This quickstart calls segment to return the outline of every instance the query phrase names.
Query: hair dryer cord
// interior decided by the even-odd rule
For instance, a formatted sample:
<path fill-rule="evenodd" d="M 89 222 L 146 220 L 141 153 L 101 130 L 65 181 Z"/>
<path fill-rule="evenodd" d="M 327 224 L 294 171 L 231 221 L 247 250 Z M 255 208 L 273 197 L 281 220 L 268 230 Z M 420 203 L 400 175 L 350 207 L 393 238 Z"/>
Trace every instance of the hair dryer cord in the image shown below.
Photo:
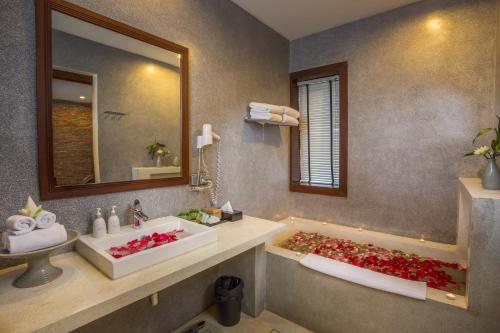
<path fill-rule="evenodd" d="M 217 141 L 216 165 L 216 172 L 215 181 L 209 180 L 209 186 L 208 186 L 210 198 L 210 202 L 212 207 L 216 207 L 218 203 L 218 199 L 220 194 L 220 184 L 222 176 L 222 172 L 221 145 L 221 140 Z M 201 160 L 203 168 L 203 171 L 207 178 L 210 179 L 210 176 L 207 165 L 206 165 L 203 154 L 201 156 Z"/>

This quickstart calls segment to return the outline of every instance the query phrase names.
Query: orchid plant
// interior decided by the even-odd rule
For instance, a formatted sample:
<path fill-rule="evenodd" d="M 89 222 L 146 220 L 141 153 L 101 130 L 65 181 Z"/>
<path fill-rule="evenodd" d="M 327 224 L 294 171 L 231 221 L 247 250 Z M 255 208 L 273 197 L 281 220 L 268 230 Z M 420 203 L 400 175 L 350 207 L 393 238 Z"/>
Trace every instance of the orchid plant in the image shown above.
<path fill-rule="evenodd" d="M 152 160 L 153 160 L 155 156 L 163 156 L 168 153 L 164 151 L 165 146 L 164 144 L 157 142 L 156 137 L 154 143 L 147 146 L 146 149 Z"/>
<path fill-rule="evenodd" d="M 485 128 L 481 129 L 473 140 L 473 145 L 481 137 L 491 132 L 495 132 L 495 138 L 491 142 L 490 146 L 485 145 L 477 148 L 463 156 L 473 156 L 471 155 L 482 156 L 488 159 L 494 159 L 498 156 L 500 156 L 500 117 L 496 116 L 498 120 L 497 128 Z"/>

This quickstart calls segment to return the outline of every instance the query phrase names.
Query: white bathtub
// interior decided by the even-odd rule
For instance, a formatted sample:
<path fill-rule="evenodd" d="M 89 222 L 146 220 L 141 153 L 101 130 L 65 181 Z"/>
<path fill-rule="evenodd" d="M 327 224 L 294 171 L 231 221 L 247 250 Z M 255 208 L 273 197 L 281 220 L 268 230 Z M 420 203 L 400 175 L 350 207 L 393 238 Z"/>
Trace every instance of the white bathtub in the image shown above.
<path fill-rule="evenodd" d="M 468 262 L 460 246 L 421 240 L 344 226 L 331 223 L 324 223 L 307 219 L 290 217 L 279 222 L 287 224 L 287 229 L 282 233 L 276 236 L 271 243 L 266 246 L 266 250 L 273 254 L 282 256 L 292 260 L 299 261 L 304 255 L 276 246 L 298 231 L 313 232 L 338 238 L 349 239 L 361 243 L 371 243 L 389 249 L 395 249 L 430 257 L 444 261 L 451 262 L 459 262 L 463 267 L 468 267 Z M 466 309 L 467 307 L 467 292 L 465 296 L 455 295 L 455 299 L 451 300 L 446 297 L 446 292 L 432 288 L 427 288 L 427 299 L 429 299 Z M 325 278 L 332 278 L 327 276 L 325 274 Z M 361 289 L 366 287 L 359 286 Z"/>

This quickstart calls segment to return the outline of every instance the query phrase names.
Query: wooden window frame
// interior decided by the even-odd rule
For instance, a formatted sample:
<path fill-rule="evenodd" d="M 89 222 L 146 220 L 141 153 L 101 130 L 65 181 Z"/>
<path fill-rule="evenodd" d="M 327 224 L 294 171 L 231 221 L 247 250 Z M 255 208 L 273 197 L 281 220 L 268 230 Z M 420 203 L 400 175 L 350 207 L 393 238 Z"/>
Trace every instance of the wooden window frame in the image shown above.
<path fill-rule="evenodd" d="M 299 127 L 291 127 L 290 138 L 290 170 L 289 187 L 290 191 L 343 197 L 347 197 L 348 150 L 348 67 L 347 62 L 333 64 L 290 73 L 290 105 L 297 110 L 299 109 L 298 98 L 298 89 L 297 82 L 300 81 L 316 79 L 329 76 L 338 75 L 340 80 L 339 85 L 339 89 L 340 125 L 339 174 L 340 176 L 338 188 L 300 183 L 300 134 Z"/>
<path fill-rule="evenodd" d="M 52 69 L 52 78 L 62 80 L 91 85 L 93 84 L 93 77 L 90 75 L 83 74 L 62 70 L 56 69 Z"/>

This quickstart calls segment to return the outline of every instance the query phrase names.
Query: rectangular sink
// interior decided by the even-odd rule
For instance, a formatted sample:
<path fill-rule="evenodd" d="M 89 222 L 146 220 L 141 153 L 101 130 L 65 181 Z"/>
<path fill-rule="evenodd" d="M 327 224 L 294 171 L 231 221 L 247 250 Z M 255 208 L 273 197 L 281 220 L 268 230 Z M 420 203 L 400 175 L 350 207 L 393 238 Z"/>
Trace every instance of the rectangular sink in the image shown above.
<path fill-rule="evenodd" d="M 118 278 L 155 264 L 172 258 L 208 244 L 217 241 L 217 230 L 206 226 L 191 222 L 173 216 L 169 216 L 151 220 L 145 223 L 144 229 L 134 229 L 130 226 L 122 226 L 120 233 L 112 235 L 108 234 L 102 238 L 94 238 L 91 234 L 82 236 L 78 240 L 76 244 L 76 251 L 112 279 Z M 119 246 L 123 245 L 132 240 L 141 238 L 154 233 L 164 233 L 174 230 L 183 230 L 182 233 L 177 234 L 178 240 L 170 243 L 148 249 L 116 259 L 108 253 L 109 247 Z"/>

